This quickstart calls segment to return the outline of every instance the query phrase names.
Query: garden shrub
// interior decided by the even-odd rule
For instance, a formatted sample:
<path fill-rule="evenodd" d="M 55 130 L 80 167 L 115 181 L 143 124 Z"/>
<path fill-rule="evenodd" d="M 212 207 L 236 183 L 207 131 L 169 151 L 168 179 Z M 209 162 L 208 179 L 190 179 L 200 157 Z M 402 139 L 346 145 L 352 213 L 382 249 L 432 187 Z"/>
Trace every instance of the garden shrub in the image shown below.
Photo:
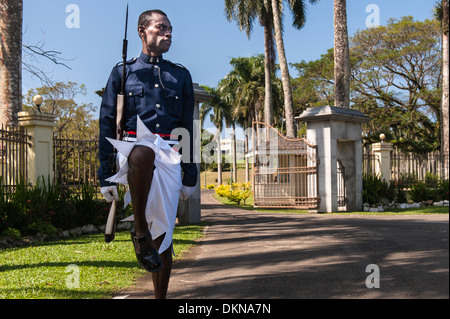
<path fill-rule="evenodd" d="M 77 220 L 81 225 L 94 224 L 96 223 L 106 207 L 105 203 L 100 202 L 97 198 L 97 194 L 94 187 L 84 184 L 81 188 L 80 192 L 74 194 L 72 199 L 75 212 L 76 212 Z"/>
<path fill-rule="evenodd" d="M 20 238 L 22 236 L 20 231 L 14 228 L 8 228 L 2 232 L 0 233 L 4 236 L 6 236 L 16 238 Z"/>
<path fill-rule="evenodd" d="M 25 234 L 28 235 L 38 234 L 38 233 L 51 237 L 56 235 L 57 233 L 57 228 L 54 226 L 49 222 L 45 222 L 41 220 L 37 220 L 27 225 L 24 230 Z"/>
<path fill-rule="evenodd" d="M 419 202 L 428 200 L 432 197 L 432 193 L 428 188 L 425 182 L 419 181 L 415 183 L 411 186 L 411 188 L 409 194 L 411 201 L 415 202 Z"/>
<path fill-rule="evenodd" d="M 438 186 L 436 191 L 437 195 L 436 193 L 437 200 L 441 201 L 444 200 L 449 200 L 449 180 L 441 180 L 438 184 Z"/>
<path fill-rule="evenodd" d="M 215 188 L 215 191 L 218 196 L 227 198 L 231 201 L 237 203 L 239 206 L 242 200 L 245 206 L 246 201 L 252 194 L 251 187 L 250 183 L 234 183 L 230 185 L 220 185 Z"/>
<path fill-rule="evenodd" d="M 224 185 L 222 184 L 215 187 L 215 191 L 218 196 L 223 197 L 227 197 L 228 192 L 228 188 L 227 185 Z"/>
<path fill-rule="evenodd" d="M 33 235 L 39 232 L 48 236 L 54 235 L 58 228 L 65 230 L 86 225 L 91 223 L 96 225 L 105 223 L 109 208 L 109 204 L 104 201 L 98 199 L 95 186 L 82 185 L 81 190 L 77 192 L 74 189 L 64 188 L 57 184 L 52 184 L 49 179 L 46 181 L 42 178 L 38 180 L 35 186 L 28 186 L 22 177 L 17 181 L 16 186 L 14 191 L 7 187 L 3 187 L 0 183 L 0 235 L 6 236 L 9 232 L 9 229 L 16 229 L 20 234 L 27 235 Z M 121 199 L 118 206 L 117 219 L 129 216 L 131 209 L 130 205 L 127 209 L 123 209 L 123 199 L 124 191 L 120 190 L 119 195 Z"/>
<path fill-rule="evenodd" d="M 386 198 L 387 192 L 389 189 L 387 182 L 382 179 L 378 176 L 370 174 L 363 175 L 363 202 L 371 204 L 376 204 L 381 202 L 382 198 Z"/>
<path fill-rule="evenodd" d="M 411 202 L 434 201 L 448 200 L 449 193 L 449 180 L 439 180 L 438 176 L 428 173 L 424 181 L 410 180 L 402 180 L 402 179 L 390 181 L 389 183 L 377 176 L 368 174 L 363 176 L 363 202 L 371 204 L 376 204 L 389 202 L 406 203 L 408 198 Z M 405 189 L 409 188 L 408 197 Z"/>

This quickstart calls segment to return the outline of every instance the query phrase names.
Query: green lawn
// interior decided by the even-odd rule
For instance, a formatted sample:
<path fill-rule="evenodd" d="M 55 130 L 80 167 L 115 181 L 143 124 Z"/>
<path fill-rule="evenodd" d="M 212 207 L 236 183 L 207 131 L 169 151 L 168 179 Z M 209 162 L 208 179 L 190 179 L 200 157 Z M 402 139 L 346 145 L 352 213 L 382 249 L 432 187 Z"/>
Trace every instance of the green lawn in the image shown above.
<path fill-rule="evenodd" d="M 449 214 L 449 207 L 437 206 L 430 206 L 426 207 L 405 209 L 394 209 L 389 211 L 381 212 L 334 212 L 329 214 L 346 214 L 375 215 L 404 215 L 427 214 Z M 290 209 L 275 209 L 253 208 L 253 196 L 250 196 L 246 201 L 246 205 L 242 204 L 238 205 L 224 197 L 217 196 L 216 192 L 212 193 L 213 198 L 222 203 L 230 206 L 242 208 L 244 209 L 270 213 L 300 214 L 308 214 L 308 210 Z"/>
<path fill-rule="evenodd" d="M 146 273 L 137 263 L 128 231 L 116 233 L 116 239 L 111 243 L 105 244 L 103 234 L 90 235 L 59 241 L 47 242 L 34 246 L 0 250 L 0 299 L 54 299 L 106 298 L 117 292 L 133 285 L 138 277 Z M 176 258 L 180 258 L 203 234 L 203 225 L 189 225 L 187 226 L 176 226 L 174 236 L 174 246 Z"/>

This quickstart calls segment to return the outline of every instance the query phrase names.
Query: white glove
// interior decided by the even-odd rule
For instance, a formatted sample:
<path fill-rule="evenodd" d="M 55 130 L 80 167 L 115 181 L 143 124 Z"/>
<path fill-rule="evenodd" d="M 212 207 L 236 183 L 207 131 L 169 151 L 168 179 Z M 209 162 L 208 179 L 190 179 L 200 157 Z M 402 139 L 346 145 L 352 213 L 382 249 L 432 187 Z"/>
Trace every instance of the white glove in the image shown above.
<path fill-rule="evenodd" d="M 118 201 L 119 200 L 117 188 L 116 186 L 108 186 L 104 187 L 101 187 L 101 192 L 107 202 L 111 202 L 114 200 Z"/>
<path fill-rule="evenodd" d="M 195 186 L 191 187 L 183 185 L 180 191 L 180 198 L 181 200 L 185 200 L 189 198 L 195 190 L 196 188 Z"/>

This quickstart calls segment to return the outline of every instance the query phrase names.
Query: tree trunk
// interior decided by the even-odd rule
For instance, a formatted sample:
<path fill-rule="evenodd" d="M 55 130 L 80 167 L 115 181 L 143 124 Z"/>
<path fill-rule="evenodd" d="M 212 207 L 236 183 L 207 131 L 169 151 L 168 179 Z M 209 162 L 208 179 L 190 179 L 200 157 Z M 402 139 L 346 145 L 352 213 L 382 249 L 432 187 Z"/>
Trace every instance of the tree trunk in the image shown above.
<path fill-rule="evenodd" d="M 248 152 L 248 135 L 249 133 L 247 121 L 245 121 L 244 126 L 244 152 L 245 170 L 245 181 L 246 183 L 249 182 L 250 178 L 249 177 L 249 163 L 247 154 Z"/>
<path fill-rule="evenodd" d="M 449 0 L 442 0 L 443 17 L 442 22 L 442 29 L 443 33 L 442 40 L 443 73 L 442 84 L 442 96 L 441 117 L 442 121 L 441 140 L 441 144 L 442 146 L 441 151 L 448 156 L 449 154 L 449 43 L 448 39 L 449 29 Z M 448 161 L 444 168 L 444 178 L 449 179 L 448 165 Z"/>
<path fill-rule="evenodd" d="M 273 39 L 272 34 L 272 29 L 270 25 L 266 22 L 264 26 L 265 53 L 265 98 L 264 105 L 265 123 L 272 126 L 273 118 L 273 112 L 272 91 L 272 83 L 271 76 L 272 78 L 271 55 L 272 57 L 271 51 Z"/>
<path fill-rule="evenodd" d="M 232 141 L 232 162 L 233 178 L 233 182 L 237 183 L 237 158 L 236 139 L 236 134 L 235 123 L 233 123 L 232 128 L 233 126 Z"/>
<path fill-rule="evenodd" d="M 285 113 L 287 136 L 291 138 L 296 137 L 296 132 L 294 122 L 294 116 L 292 96 L 290 81 L 290 77 L 284 47 L 282 32 L 280 15 L 280 11 L 278 7 L 278 0 L 272 0 L 272 6 L 274 21 L 275 34 L 277 49 L 281 72 L 282 82 L 284 94 Z"/>
<path fill-rule="evenodd" d="M 22 24 L 23 4 L 22 0 L 0 0 L 0 124 L 7 125 L 17 125 L 17 113 L 22 109 L 21 68 L 22 44 Z"/>
<path fill-rule="evenodd" d="M 346 4 L 346 0 L 334 0 L 334 66 L 335 88 L 335 106 L 345 108 L 349 108 L 350 78 L 349 51 L 347 24 Z"/>
<path fill-rule="evenodd" d="M 215 137 L 217 145 L 217 159 L 218 181 L 218 185 L 221 185 L 222 183 L 222 160 L 221 141 L 221 130 L 218 126 Z"/>

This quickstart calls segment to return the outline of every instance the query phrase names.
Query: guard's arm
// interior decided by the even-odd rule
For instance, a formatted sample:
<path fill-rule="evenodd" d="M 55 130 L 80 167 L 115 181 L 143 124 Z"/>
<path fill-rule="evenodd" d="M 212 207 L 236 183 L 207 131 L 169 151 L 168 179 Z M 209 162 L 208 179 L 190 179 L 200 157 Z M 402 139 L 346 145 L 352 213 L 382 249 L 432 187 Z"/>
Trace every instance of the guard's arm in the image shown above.
<path fill-rule="evenodd" d="M 187 129 L 189 133 L 190 158 L 188 163 L 182 161 L 181 167 L 184 173 L 182 183 L 183 185 L 192 187 L 196 185 L 197 181 L 197 166 L 193 160 L 194 156 L 193 147 L 193 118 L 195 102 L 194 97 L 194 92 L 193 88 L 192 79 L 190 74 L 186 69 L 186 75 L 184 84 L 183 89 L 183 114 L 181 122 L 181 127 Z"/>
<path fill-rule="evenodd" d="M 116 138 L 116 111 L 117 95 L 120 91 L 121 79 L 116 67 L 112 70 L 103 94 L 100 110 L 99 123 L 99 128 L 100 132 L 99 137 L 99 154 L 100 166 L 98 170 L 98 174 L 101 187 L 115 185 L 114 183 L 110 183 L 104 180 L 115 174 L 108 163 L 108 160 L 113 152 L 113 145 L 107 141 L 106 137 L 114 139 Z"/>

